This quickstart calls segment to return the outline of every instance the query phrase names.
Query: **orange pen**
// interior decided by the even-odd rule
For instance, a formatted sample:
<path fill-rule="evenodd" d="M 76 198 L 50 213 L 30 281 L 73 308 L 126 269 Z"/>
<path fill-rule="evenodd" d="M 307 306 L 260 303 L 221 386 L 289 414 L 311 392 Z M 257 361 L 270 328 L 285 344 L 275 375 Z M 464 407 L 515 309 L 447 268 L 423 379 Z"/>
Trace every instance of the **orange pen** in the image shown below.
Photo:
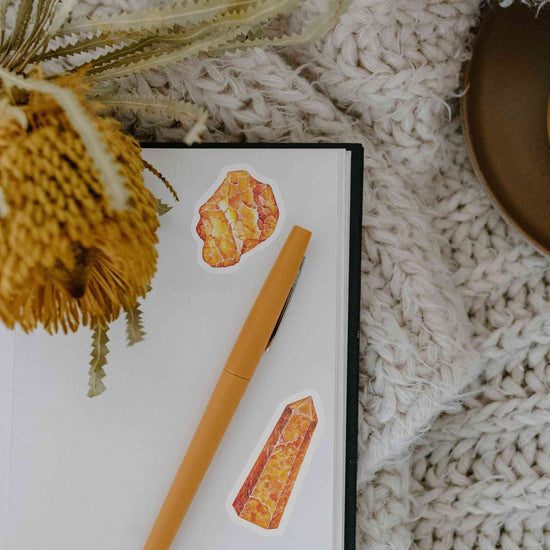
<path fill-rule="evenodd" d="M 143 550 L 169 550 L 184 517 L 217 450 L 252 376 L 278 325 L 290 298 L 312 233 L 298 226 L 294 226 L 270 272 L 240 332 L 217 383 L 162 507 Z"/>

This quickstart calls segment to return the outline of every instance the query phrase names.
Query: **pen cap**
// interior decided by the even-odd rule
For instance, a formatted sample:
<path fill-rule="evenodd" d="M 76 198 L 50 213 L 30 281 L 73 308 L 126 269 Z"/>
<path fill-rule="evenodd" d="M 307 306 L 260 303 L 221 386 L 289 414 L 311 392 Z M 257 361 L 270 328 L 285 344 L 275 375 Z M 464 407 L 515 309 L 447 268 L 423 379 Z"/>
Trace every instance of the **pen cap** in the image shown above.
<path fill-rule="evenodd" d="M 311 236 L 311 232 L 299 226 L 294 226 L 290 233 L 269 274 L 243 326 L 224 368 L 233 374 L 249 380 L 252 376 L 264 352 L 297 275 Z"/>

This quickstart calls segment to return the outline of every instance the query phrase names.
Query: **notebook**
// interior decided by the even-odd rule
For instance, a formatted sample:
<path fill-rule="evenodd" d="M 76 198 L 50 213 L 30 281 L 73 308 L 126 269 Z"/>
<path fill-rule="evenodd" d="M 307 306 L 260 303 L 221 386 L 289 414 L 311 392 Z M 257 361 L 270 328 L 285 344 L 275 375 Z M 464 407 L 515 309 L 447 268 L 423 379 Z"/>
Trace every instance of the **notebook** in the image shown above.
<path fill-rule="evenodd" d="M 189 148 L 173 144 L 144 145 L 143 157 L 159 170 L 178 191 L 181 200 L 177 204 L 155 175 L 145 173 L 146 183 L 155 195 L 174 207 L 160 218 L 157 272 L 142 307 L 146 339 L 126 348 L 124 318 L 111 325 L 105 393 L 92 399 L 87 397 L 91 331 L 85 327 L 70 335 L 49 335 L 40 329 L 31 334 L 0 329 L 0 548 L 4 550 L 138 550 L 142 549 L 234 341 L 284 241 L 295 223 L 313 232 L 295 290 L 272 344 L 262 359 L 172 546 L 173 550 L 304 550 L 352 550 L 355 537 L 359 301 L 361 244 L 362 148 L 358 145 L 207 145 Z M 301 444 L 291 462 L 275 460 L 291 427 Z M 213 228 L 218 221 L 227 238 L 214 239 Z M 297 414 L 303 415 L 293 429 L 288 418 Z M 224 202 L 231 195 L 232 212 Z"/>

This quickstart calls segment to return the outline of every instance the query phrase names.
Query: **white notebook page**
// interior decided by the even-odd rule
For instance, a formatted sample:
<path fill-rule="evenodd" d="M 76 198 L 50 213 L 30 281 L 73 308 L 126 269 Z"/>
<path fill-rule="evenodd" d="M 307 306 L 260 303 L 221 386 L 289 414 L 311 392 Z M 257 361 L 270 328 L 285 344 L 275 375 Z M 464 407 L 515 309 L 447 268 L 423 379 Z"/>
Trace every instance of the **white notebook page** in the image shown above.
<path fill-rule="evenodd" d="M 177 189 L 182 201 L 161 219 L 158 268 L 152 291 L 142 303 L 147 339 L 127 350 L 122 317 L 111 328 L 105 394 L 95 399 L 86 398 L 90 331 L 84 328 L 75 334 L 50 336 L 39 330 L 28 336 L 18 331 L 12 356 L 13 333 L 1 330 L 2 418 L 0 426 L 3 444 L 0 456 L 0 540 L 6 550 L 141 550 L 235 338 L 269 270 L 293 224 L 302 225 L 313 232 L 298 286 L 272 347 L 263 358 L 174 543 L 173 550 L 333 549 L 339 549 L 342 509 L 335 510 L 334 501 L 341 502 L 343 474 L 344 380 L 346 304 L 342 302 L 345 291 L 349 222 L 346 212 L 349 195 L 346 151 L 333 149 L 146 149 L 143 154 Z M 235 523 L 225 507 L 226 500 L 277 407 L 291 395 L 313 389 L 320 398 L 325 420 L 283 534 L 264 537 Z M 196 203 L 226 166 L 244 162 L 278 184 L 285 215 L 276 237 L 228 273 L 209 273 L 197 261 L 197 243 L 191 232 Z M 153 176 L 146 175 L 148 186 L 167 203 L 171 198 Z"/>

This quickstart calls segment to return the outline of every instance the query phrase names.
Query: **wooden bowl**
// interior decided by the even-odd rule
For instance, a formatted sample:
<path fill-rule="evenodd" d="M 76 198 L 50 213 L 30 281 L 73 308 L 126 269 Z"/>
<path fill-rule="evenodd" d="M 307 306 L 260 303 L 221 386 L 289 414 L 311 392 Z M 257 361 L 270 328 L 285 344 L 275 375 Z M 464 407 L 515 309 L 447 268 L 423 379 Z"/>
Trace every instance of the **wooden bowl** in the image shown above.
<path fill-rule="evenodd" d="M 466 93 L 461 100 L 461 116 L 466 143 L 475 172 L 486 187 L 506 219 L 513 225 L 534 245 L 545 254 L 550 255 L 550 149 L 547 130 L 547 109 L 550 90 L 550 8 L 542 9 L 538 12 L 516 1 L 510 8 L 490 7 L 484 13 L 474 45 L 473 56 L 466 69 L 465 76 Z"/>

